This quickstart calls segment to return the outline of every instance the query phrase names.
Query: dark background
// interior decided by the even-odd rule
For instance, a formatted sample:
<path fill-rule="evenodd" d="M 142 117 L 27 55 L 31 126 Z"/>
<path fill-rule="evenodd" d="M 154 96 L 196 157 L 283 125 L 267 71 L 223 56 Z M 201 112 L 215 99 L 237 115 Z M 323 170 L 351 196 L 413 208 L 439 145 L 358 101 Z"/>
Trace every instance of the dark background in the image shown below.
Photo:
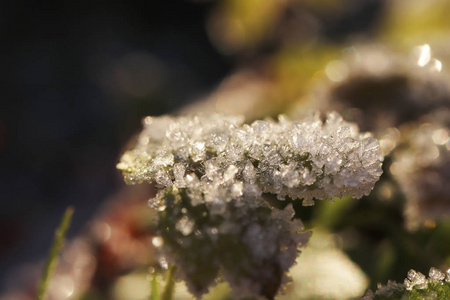
<path fill-rule="evenodd" d="M 2 44 L 0 57 L 2 89 L 0 117 L 0 283 L 12 275 L 12 270 L 19 265 L 35 262 L 45 256 L 51 242 L 53 233 L 66 207 L 73 204 L 76 210 L 69 236 L 75 236 L 96 212 L 104 200 L 123 184 L 121 177 L 115 166 L 126 143 L 140 129 L 142 116 L 163 114 L 191 101 L 214 87 L 230 69 L 230 62 L 218 55 L 210 44 L 206 34 L 205 22 L 206 14 L 211 4 L 180 1 L 113 1 L 92 3 L 96 1 L 59 1 L 40 3 L 5 1 L 0 6 L 0 33 Z M 6 287 L 1 283 L 0 292 Z"/>

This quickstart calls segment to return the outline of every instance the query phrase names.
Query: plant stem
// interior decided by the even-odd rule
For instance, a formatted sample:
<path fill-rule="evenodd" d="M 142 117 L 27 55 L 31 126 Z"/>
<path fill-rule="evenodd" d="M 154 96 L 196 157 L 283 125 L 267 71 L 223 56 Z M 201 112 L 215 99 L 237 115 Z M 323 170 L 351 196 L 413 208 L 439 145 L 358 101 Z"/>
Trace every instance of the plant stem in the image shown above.
<path fill-rule="evenodd" d="M 172 265 L 169 269 L 168 272 L 167 278 L 166 279 L 166 283 L 162 294 L 160 299 L 163 300 L 172 300 L 173 298 L 175 283 L 175 278 L 174 276 L 176 271 L 176 267 Z"/>
<path fill-rule="evenodd" d="M 55 233 L 55 236 L 49 253 L 47 259 L 41 278 L 36 296 L 36 300 L 40 300 L 44 299 L 45 293 L 51 276 L 56 266 L 58 259 L 60 253 L 64 242 L 65 236 L 70 224 L 74 210 L 73 207 L 68 207 L 65 212 L 62 219 L 60 224 Z"/>
<path fill-rule="evenodd" d="M 151 283 L 151 289 L 150 300 L 160 300 L 159 291 L 159 284 L 157 278 L 157 276 L 156 271 L 155 274 L 153 276 Z"/>

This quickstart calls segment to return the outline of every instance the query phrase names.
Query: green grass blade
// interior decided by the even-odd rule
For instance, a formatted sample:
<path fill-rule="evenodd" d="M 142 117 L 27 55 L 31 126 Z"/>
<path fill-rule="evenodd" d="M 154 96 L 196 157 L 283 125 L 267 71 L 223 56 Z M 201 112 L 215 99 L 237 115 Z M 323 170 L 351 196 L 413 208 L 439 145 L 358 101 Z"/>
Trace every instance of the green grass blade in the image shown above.
<path fill-rule="evenodd" d="M 159 283 L 157 278 L 157 274 L 156 271 L 153 275 L 153 277 L 151 283 L 151 287 L 150 300 L 160 300 L 159 291 Z"/>
<path fill-rule="evenodd" d="M 64 242 L 65 236 L 70 224 L 74 210 L 73 207 L 68 207 L 65 212 L 61 222 L 57 230 L 56 230 L 54 239 L 49 253 L 47 259 L 41 278 L 38 288 L 36 299 L 40 300 L 44 299 L 45 293 L 51 276 L 56 266 L 58 259 L 60 253 Z"/>
<path fill-rule="evenodd" d="M 175 276 L 176 268 L 175 266 L 171 266 L 168 271 L 168 274 L 166 279 L 166 283 L 162 294 L 160 299 L 163 300 L 172 300 L 173 298 L 174 291 L 175 285 Z"/>

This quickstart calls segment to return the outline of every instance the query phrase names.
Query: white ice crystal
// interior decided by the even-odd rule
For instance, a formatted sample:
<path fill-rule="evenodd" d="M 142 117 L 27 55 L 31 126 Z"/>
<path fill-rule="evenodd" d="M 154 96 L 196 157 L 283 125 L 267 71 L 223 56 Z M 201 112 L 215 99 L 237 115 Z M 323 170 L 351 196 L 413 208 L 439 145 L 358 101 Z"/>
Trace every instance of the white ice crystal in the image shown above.
<path fill-rule="evenodd" d="M 445 273 L 435 267 L 430 268 L 428 278 L 422 273 L 412 269 L 407 274 L 407 278 L 405 279 L 403 284 L 389 280 L 386 286 L 385 285 L 378 283 L 375 293 L 369 289 L 362 298 L 363 300 L 384 299 L 413 299 L 409 297 L 419 290 L 420 294 L 415 294 L 414 299 L 419 299 L 416 295 L 420 295 L 420 299 L 446 299 L 448 294 L 449 289 L 447 280 L 450 270 L 447 270 L 447 278 Z"/>
<path fill-rule="evenodd" d="M 336 113 L 329 113 L 324 123 L 317 112 L 295 123 L 284 116 L 279 116 L 279 122 L 268 120 L 255 121 L 251 125 L 243 124 L 242 116 L 230 116 L 218 114 L 207 116 L 164 117 L 146 118 L 144 122 L 144 129 L 135 148 L 125 153 L 117 167 L 123 171 L 126 182 L 139 183 L 143 181 L 155 182 L 162 187 L 168 187 L 174 184 L 179 188 L 197 189 L 208 194 L 208 202 L 223 201 L 230 197 L 246 199 L 247 184 L 256 184 L 262 192 L 276 194 L 279 200 L 283 200 L 287 197 L 303 200 L 303 205 L 313 205 L 315 199 L 321 200 L 334 197 L 350 196 L 357 198 L 369 194 L 381 174 L 381 153 L 378 141 L 369 134 L 360 134 L 356 125 L 346 122 Z M 242 193 L 237 190 L 231 191 L 233 182 L 242 182 Z M 198 176 L 199 182 L 187 179 L 193 172 Z"/>
<path fill-rule="evenodd" d="M 408 290 L 412 290 L 413 288 L 422 289 L 426 288 L 428 285 L 428 280 L 425 275 L 420 272 L 419 272 L 412 269 L 408 272 L 407 277 L 404 281 L 405 288 Z"/>
<path fill-rule="evenodd" d="M 437 283 L 443 283 L 446 278 L 446 277 L 445 273 L 440 270 L 436 268 L 432 267 L 429 271 L 429 278 L 430 282 Z"/>

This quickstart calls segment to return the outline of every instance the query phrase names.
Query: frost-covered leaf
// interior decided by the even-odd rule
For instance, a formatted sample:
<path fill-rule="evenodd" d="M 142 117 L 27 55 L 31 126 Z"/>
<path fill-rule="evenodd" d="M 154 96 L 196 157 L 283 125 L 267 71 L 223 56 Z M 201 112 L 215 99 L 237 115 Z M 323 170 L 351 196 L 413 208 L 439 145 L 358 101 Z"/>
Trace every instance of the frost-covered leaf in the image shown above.
<path fill-rule="evenodd" d="M 421 273 L 412 269 L 408 273 L 403 284 L 392 281 L 388 281 L 387 285 L 378 284 L 377 289 L 375 292 L 368 290 L 362 298 L 363 300 L 384 299 L 398 299 L 404 300 L 408 299 L 413 300 L 425 299 L 429 300 L 450 299 L 450 269 L 446 273 L 433 267 L 429 271 L 428 277 Z"/>
<path fill-rule="evenodd" d="M 314 113 L 299 122 L 294 122 L 281 115 L 278 122 L 270 121 L 255 121 L 251 125 L 243 124 L 243 118 L 239 116 L 216 115 L 200 116 L 145 118 L 144 129 L 135 148 L 125 153 L 117 167 L 123 172 L 126 181 L 130 183 L 139 183 L 144 181 L 155 182 L 162 188 L 175 184 L 178 188 L 187 188 L 194 194 L 204 193 L 206 203 L 225 200 L 230 197 L 231 183 L 242 182 L 242 194 L 238 186 L 234 186 L 234 196 L 246 198 L 251 189 L 255 195 L 261 192 L 279 195 L 278 199 L 282 200 L 286 197 L 303 200 L 303 205 L 313 205 L 316 198 L 321 200 L 333 197 L 351 196 L 357 198 L 368 195 L 381 174 L 381 153 L 378 141 L 369 134 L 360 134 L 356 125 L 343 121 L 342 117 L 336 113 L 329 113 L 324 123 L 319 114 Z"/>
<path fill-rule="evenodd" d="M 221 275 L 229 284 L 235 296 L 263 297 L 273 299 L 282 285 L 287 281 L 287 273 L 299 254 L 299 248 L 307 244 L 310 234 L 304 230 L 301 220 L 293 219 L 294 213 L 291 203 L 281 210 L 271 207 L 267 198 L 269 194 L 276 195 L 278 200 L 270 201 L 282 201 L 287 197 L 302 200 L 302 205 L 313 205 L 314 201 L 346 196 L 358 198 L 369 194 L 381 174 L 381 153 L 378 141 L 369 134 L 360 134 L 356 125 L 345 122 L 337 113 L 329 113 L 324 122 L 316 112 L 295 123 L 281 115 L 278 122 L 267 120 L 256 121 L 249 125 L 243 123 L 243 117 L 223 115 L 145 118 L 144 128 L 135 147 L 124 154 L 118 166 L 128 183 L 154 182 L 160 191 L 148 204 L 159 211 L 157 231 L 164 241 L 161 250 L 163 264 L 172 263 L 178 267 L 178 274 L 185 282 L 191 293 L 198 297 L 206 293 Z"/>

